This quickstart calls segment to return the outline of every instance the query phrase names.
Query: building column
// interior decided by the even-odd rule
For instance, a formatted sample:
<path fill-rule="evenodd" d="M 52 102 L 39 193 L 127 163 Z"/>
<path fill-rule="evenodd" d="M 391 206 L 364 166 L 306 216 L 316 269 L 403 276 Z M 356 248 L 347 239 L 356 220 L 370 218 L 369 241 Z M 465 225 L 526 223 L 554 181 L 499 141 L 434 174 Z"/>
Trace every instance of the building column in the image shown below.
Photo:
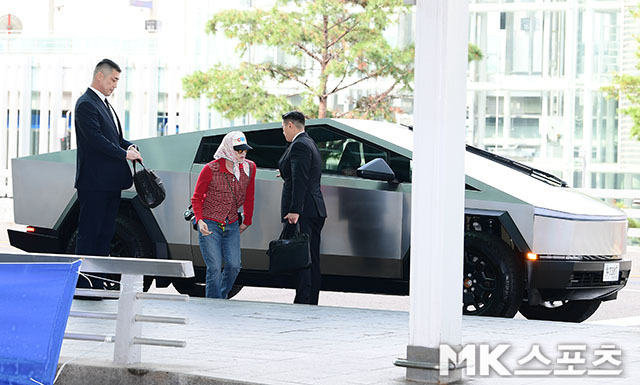
<path fill-rule="evenodd" d="M 564 57 L 564 75 L 567 81 L 567 87 L 564 92 L 563 125 L 562 141 L 564 170 L 562 178 L 567 181 L 571 186 L 576 187 L 574 184 L 574 144 L 575 132 L 576 76 L 576 72 L 577 18 L 577 0 L 573 0 L 567 4 L 565 28 L 564 32 L 565 36 Z"/>
<path fill-rule="evenodd" d="M 582 151 L 583 163 L 582 188 L 591 188 L 592 184 L 591 172 L 592 154 L 593 108 L 593 63 L 594 57 L 593 34 L 593 28 L 594 13 L 590 5 L 587 5 L 583 16 L 582 25 L 582 33 L 584 37 L 584 78 L 583 101 L 583 134 Z"/>
<path fill-rule="evenodd" d="M 464 205 L 465 106 L 468 35 L 468 0 L 417 0 L 416 16 L 416 57 L 414 135 L 412 197 L 409 341 L 406 360 L 397 360 L 395 364 L 407 367 L 406 378 L 412 381 L 443 384 L 460 380 L 462 370 L 458 368 L 439 370 L 440 349 L 443 344 L 458 350 L 461 343 Z"/>
<path fill-rule="evenodd" d="M 508 149 L 510 145 L 511 139 L 510 135 L 511 133 L 511 94 L 510 96 L 511 91 L 505 89 L 503 100 L 503 122 L 502 145 L 502 149 Z"/>

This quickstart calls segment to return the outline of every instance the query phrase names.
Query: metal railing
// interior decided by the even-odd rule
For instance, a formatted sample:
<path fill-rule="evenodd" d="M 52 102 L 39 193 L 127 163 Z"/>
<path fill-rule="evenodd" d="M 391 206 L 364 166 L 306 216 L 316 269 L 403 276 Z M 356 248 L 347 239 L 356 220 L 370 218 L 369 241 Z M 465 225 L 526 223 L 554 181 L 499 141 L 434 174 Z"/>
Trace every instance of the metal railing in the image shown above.
<path fill-rule="evenodd" d="M 187 324 L 187 318 L 149 315 L 142 314 L 142 300 L 155 300 L 188 301 L 189 295 L 181 295 L 150 293 L 143 293 L 143 275 L 190 278 L 194 276 L 193 267 L 191 261 L 179 261 L 131 258 L 44 254 L 8 254 L 0 254 L 0 262 L 20 263 L 31 262 L 63 262 L 68 263 L 82 259 L 80 273 L 96 273 L 121 274 L 120 291 L 113 291 L 89 289 L 76 289 L 76 294 L 87 297 L 118 298 L 118 313 L 91 312 L 71 311 L 70 317 L 111 320 L 116 320 L 116 329 L 113 335 L 92 334 L 65 332 L 65 339 L 114 343 L 114 364 L 127 365 L 141 362 L 141 345 L 149 345 L 171 347 L 185 347 L 187 342 L 178 340 L 142 338 L 142 323 Z"/>

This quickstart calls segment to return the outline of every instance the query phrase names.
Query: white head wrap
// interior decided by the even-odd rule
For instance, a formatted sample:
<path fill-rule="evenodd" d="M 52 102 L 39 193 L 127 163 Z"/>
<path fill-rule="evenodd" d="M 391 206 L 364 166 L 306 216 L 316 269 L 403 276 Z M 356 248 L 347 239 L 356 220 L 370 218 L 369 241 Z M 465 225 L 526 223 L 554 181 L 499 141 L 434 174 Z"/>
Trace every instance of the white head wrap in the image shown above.
<path fill-rule="evenodd" d="M 214 159 L 223 158 L 233 162 L 233 168 L 232 173 L 238 181 L 240 178 L 239 164 L 241 163 L 243 165 L 243 169 L 246 175 L 249 176 L 250 171 L 248 162 L 245 160 L 241 162 L 237 159 L 237 153 L 234 149 L 233 142 L 233 138 L 238 134 L 244 135 L 239 131 L 232 131 L 225 135 L 220 145 L 216 151 L 214 155 Z"/>

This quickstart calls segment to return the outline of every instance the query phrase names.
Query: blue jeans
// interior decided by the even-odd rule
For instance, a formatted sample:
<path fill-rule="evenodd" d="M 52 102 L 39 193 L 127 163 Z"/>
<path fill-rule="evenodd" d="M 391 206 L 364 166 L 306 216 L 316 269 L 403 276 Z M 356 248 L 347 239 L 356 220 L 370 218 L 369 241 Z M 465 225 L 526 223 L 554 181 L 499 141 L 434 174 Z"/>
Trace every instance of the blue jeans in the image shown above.
<path fill-rule="evenodd" d="M 233 223 L 225 225 L 224 230 L 215 221 L 204 219 L 211 234 L 204 237 L 199 231 L 199 244 L 206 266 L 206 298 L 222 298 L 226 299 L 234 283 L 241 268 L 240 240 L 239 225 L 237 221 Z M 222 269 L 222 263 L 224 260 L 224 269 Z"/>

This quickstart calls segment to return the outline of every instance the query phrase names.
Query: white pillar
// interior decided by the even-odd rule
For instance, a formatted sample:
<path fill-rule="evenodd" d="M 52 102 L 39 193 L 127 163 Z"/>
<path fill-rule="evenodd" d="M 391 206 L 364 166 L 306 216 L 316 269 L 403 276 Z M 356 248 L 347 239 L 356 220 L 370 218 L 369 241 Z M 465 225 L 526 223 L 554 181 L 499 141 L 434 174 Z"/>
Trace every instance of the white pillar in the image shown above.
<path fill-rule="evenodd" d="M 176 134 L 178 103 L 177 97 L 178 91 L 177 91 L 181 84 L 177 69 L 177 63 L 171 60 L 166 62 L 166 69 L 165 73 L 167 88 L 167 101 L 165 109 L 167 113 L 167 120 L 166 135 Z"/>
<path fill-rule="evenodd" d="M 9 82 L 8 87 L 9 91 L 8 102 L 9 106 L 8 131 L 8 148 L 7 153 L 9 161 L 9 166 L 10 168 L 11 161 L 10 160 L 18 156 L 18 113 L 20 109 L 18 77 L 19 59 L 14 59 L 10 64 L 8 78 Z"/>
<path fill-rule="evenodd" d="M 200 96 L 198 109 L 199 113 L 199 125 L 198 130 L 202 131 L 203 130 L 207 130 L 210 128 L 209 119 L 209 99 L 204 94 Z"/>
<path fill-rule="evenodd" d="M 51 130 L 49 138 L 49 151 L 53 152 L 61 150 L 61 140 L 65 135 L 64 119 L 62 119 L 62 100 L 64 87 L 63 86 L 63 80 L 64 74 L 63 67 L 64 63 L 61 58 L 55 58 L 52 62 L 53 68 L 51 72 L 52 76 L 51 101 Z M 74 108 L 75 106 L 75 101 L 72 101 Z"/>
<path fill-rule="evenodd" d="M 22 80 L 20 92 L 21 96 L 20 105 L 19 132 L 18 137 L 18 156 L 25 156 L 32 155 L 31 148 L 32 136 L 31 138 L 32 88 L 32 65 L 33 61 L 31 56 L 25 54 L 21 67 Z"/>
<path fill-rule="evenodd" d="M 582 28 L 584 39 L 584 79 L 583 102 L 583 134 L 582 153 L 584 161 L 582 188 L 591 188 L 591 178 L 592 148 L 593 112 L 593 67 L 594 53 L 592 24 L 594 19 L 594 11 L 588 4 L 583 15 Z"/>
<path fill-rule="evenodd" d="M 40 117 L 38 143 L 38 147 L 37 154 L 49 153 L 49 115 L 50 105 L 49 101 L 50 97 L 50 84 L 52 80 L 50 74 L 50 64 L 48 58 L 42 58 L 40 61 L 39 82 L 40 88 L 40 101 L 39 105 Z"/>
<path fill-rule="evenodd" d="M 147 137 L 154 137 L 158 136 L 158 106 L 159 102 L 158 95 L 158 85 L 159 81 L 158 76 L 159 71 L 158 70 L 159 65 L 157 57 L 151 57 L 148 61 L 148 71 L 145 75 L 148 83 L 147 90 L 147 121 L 148 119 L 147 128 L 148 130 Z"/>
<path fill-rule="evenodd" d="M 468 0 L 418 0 L 416 14 L 416 57 L 412 208 L 409 345 L 407 349 L 407 380 L 434 383 L 445 383 L 460 380 L 461 370 L 449 371 L 449 376 L 441 376 L 437 369 L 440 345 L 461 346 L 463 251 L 465 120 L 465 104 L 468 34 Z"/>
<path fill-rule="evenodd" d="M 563 136 L 562 140 L 563 150 L 563 161 L 564 165 L 563 174 L 563 179 L 569 182 L 570 186 L 574 186 L 574 146 L 575 124 L 576 69 L 577 21 L 577 11 L 576 0 L 573 0 L 567 4 L 566 15 L 564 62 L 564 70 L 567 81 L 567 87 L 564 92 L 563 125 Z"/>
<path fill-rule="evenodd" d="M 6 89 L 3 89 L 0 93 L 0 122 L 3 122 L 0 126 L 0 149 L 3 149 L 0 152 L 0 171 L 7 169 L 10 169 L 10 160 L 7 153 L 8 134 L 8 130 L 4 123 L 7 122 L 9 106 L 9 89 L 8 85 L 10 84 L 9 77 L 9 65 L 5 59 L 0 62 L 0 81 L 5 85 Z M 0 184 L 2 184 L 3 180 L 0 180 Z"/>
<path fill-rule="evenodd" d="M 511 141 L 510 135 L 511 127 L 511 113 L 510 109 L 511 105 L 511 91 L 505 89 L 503 100 L 503 122 L 502 145 L 502 149 L 508 149 L 510 145 Z M 498 114 L 496 114 L 496 121 L 498 121 Z"/>

